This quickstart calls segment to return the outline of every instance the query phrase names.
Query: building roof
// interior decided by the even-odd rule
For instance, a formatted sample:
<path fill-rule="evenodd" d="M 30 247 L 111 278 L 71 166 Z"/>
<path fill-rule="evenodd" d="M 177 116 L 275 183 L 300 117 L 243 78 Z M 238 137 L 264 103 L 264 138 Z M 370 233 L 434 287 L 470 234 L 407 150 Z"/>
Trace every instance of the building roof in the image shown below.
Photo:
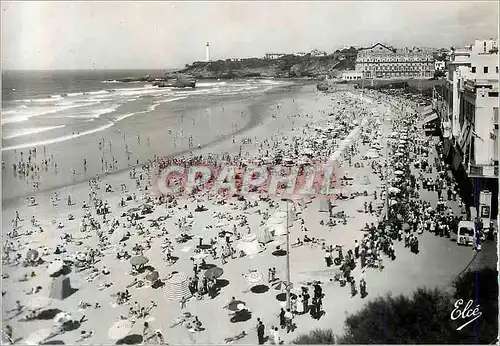
<path fill-rule="evenodd" d="M 361 48 L 358 50 L 369 50 L 374 48 L 378 46 L 380 46 L 395 53 L 396 53 L 396 49 L 388 47 L 385 45 L 381 43 L 377 43 L 373 45 L 373 46 L 365 48 Z"/>

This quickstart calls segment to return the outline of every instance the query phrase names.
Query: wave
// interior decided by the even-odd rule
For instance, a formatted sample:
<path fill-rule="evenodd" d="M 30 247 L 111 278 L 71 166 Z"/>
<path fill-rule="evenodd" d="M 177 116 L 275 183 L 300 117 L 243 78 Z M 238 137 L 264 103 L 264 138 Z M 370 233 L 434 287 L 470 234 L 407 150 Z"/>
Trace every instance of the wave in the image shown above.
<path fill-rule="evenodd" d="M 115 80 L 108 80 L 104 81 L 101 81 L 101 83 L 105 84 L 109 84 L 122 83 L 122 82 Z"/>
<path fill-rule="evenodd" d="M 186 96 L 184 97 L 179 97 L 166 100 L 159 101 L 148 107 L 148 111 L 153 111 L 155 110 L 157 106 L 161 105 L 163 103 L 169 103 L 171 102 L 180 100 L 185 99 L 188 97 Z"/>
<path fill-rule="evenodd" d="M 74 104 L 70 105 L 40 108 L 33 107 L 35 108 L 30 111 L 22 111 L 23 114 L 20 114 L 18 110 L 10 110 L 2 113 L 2 118 L 2 124 L 12 123 L 16 123 L 26 121 L 33 117 L 44 115 L 51 114 L 59 112 L 78 107 L 86 106 L 90 104 Z M 11 112 L 10 114 L 19 114 L 17 115 L 5 117 L 3 116 L 7 112 Z"/>
<path fill-rule="evenodd" d="M 34 142 L 28 143 L 24 143 L 8 147 L 4 147 L 0 150 L 4 151 L 8 151 L 20 149 L 45 145 L 56 143 L 77 138 L 83 136 L 94 133 L 102 131 L 114 125 L 113 121 L 103 126 L 89 130 L 74 134 L 58 137 L 41 141 Z"/>
<path fill-rule="evenodd" d="M 100 90 L 98 91 L 93 91 L 87 92 L 84 94 L 93 95 L 99 95 L 106 94 L 110 92 L 109 90 Z"/>
<path fill-rule="evenodd" d="M 16 132 L 12 134 L 8 135 L 2 135 L 3 139 L 10 139 L 35 134 L 52 130 L 66 127 L 66 125 L 59 125 L 57 126 L 44 127 L 32 128 L 28 128 L 20 129 Z"/>

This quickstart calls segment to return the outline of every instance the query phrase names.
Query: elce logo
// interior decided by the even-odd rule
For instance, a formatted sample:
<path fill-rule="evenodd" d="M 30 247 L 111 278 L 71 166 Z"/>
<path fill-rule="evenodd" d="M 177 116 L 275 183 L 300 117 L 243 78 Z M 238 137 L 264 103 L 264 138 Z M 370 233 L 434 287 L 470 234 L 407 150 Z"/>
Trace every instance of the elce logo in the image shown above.
<path fill-rule="evenodd" d="M 480 317 L 482 313 L 479 309 L 479 304 L 474 309 L 470 309 L 473 304 L 473 300 L 469 300 L 465 307 L 461 311 L 461 307 L 464 303 L 462 299 L 458 299 L 454 305 L 455 309 L 451 312 L 451 316 L 450 316 L 452 320 L 465 319 L 471 318 L 471 319 L 456 329 L 458 331 L 462 330 L 466 326 Z"/>

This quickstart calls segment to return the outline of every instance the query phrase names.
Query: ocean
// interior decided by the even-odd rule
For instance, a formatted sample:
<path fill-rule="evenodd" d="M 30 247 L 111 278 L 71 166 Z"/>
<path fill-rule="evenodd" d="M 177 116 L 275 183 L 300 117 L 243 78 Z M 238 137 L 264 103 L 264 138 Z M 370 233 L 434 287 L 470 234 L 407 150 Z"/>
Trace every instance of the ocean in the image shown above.
<path fill-rule="evenodd" d="M 2 76 L 2 151 L 26 148 L 69 140 L 104 130 L 129 117 L 152 113 L 159 105 L 189 98 L 198 98 L 216 95 L 223 96 L 267 91 L 274 86 L 284 84 L 279 81 L 254 79 L 235 81 L 198 81 L 196 89 L 157 88 L 146 82 L 120 83 L 116 79 L 127 77 L 141 77 L 148 74 L 161 75 L 164 71 L 139 71 L 5 71 Z"/>
<path fill-rule="evenodd" d="M 232 135 L 249 126 L 266 109 L 257 106 L 267 104 L 268 99 L 281 97 L 281 91 L 293 82 L 272 79 L 216 80 L 198 80 L 195 88 L 158 88 L 147 82 L 121 83 L 118 78 L 162 75 L 163 71 L 3 71 L 2 125 L 3 200 L 29 195 L 33 190 L 33 182 L 38 181 L 41 190 L 47 190 L 84 181 L 96 175 L 116 172 L 161 155 L 174 155 L 187 152 L 200 145 L 205 146 Z M 30 157 L 37 164 L 52 157 L 57 166 L 41 168 L 35 179 L 24 179 L 14 172 L 13 165 Z M 34 147 L 38 150 L 36 155 L 29 155 Z"/>

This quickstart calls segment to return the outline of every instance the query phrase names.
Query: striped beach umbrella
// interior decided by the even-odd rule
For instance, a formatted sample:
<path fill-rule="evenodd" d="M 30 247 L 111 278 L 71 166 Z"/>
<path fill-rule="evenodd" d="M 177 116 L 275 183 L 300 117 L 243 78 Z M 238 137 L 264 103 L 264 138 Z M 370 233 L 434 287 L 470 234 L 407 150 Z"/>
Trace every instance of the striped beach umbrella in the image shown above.
<path fill-rule="evenodd" d="M 165 283 L 165 295 L 166 299 L 173 301 L 179 301 L 183 299 L 183 298 L 187 298 L 191 297 L 191 293 L 189 289 L 189 283 L 187 278 L 184 273 L 174 273 Z"/>

